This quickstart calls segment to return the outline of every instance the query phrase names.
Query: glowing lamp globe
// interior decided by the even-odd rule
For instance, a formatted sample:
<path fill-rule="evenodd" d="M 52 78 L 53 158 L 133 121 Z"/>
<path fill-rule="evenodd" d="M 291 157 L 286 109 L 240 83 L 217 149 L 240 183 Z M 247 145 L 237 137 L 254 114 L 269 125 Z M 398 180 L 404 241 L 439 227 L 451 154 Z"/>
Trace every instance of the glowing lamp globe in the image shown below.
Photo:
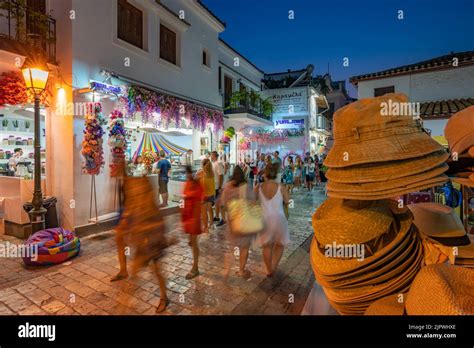
<path fill-rule="evenodd" d="M 31 58 L 26 58 L 24 63 L 21 69 L 25 82 L 27 89 L 33 90 L 35 94 L 41 94 L 45 90 L 49 75 L 49 69 L 45 63 L 37 63 L 30 59 Z"/>

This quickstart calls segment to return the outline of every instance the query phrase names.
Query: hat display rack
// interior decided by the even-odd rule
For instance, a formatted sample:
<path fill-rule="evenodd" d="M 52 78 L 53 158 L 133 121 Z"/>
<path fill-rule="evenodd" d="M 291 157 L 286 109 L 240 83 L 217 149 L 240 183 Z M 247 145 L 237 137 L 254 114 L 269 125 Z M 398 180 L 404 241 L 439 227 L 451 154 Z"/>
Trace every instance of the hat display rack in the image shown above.
<path fill-rule="evenodd" d="M 432 202 L 407 205 L 395 199 L 403 195 L 445 184 L 449 179 L 445 173 L 453 168 L 449 162 L 453 157 L 425 131 L 420 121 L 409 115 L 383 115 L 380 107 L 385 103 L 408 103 L 406 95 L 393 93 L 378 97 L 359 100 L 340 109 L 334 114 L 334 144 L 323 164 L 328 167 L 327 200 L 317 209 L 312 218 L 314 233 L 311 249 L 311 264 L 317 281 L 321 286 L 331 306 L 341 315 L 466 314 L 474 314 L 474 238 L 467 234 L 459 217 L 451 207 Z M 455 130 L 459 125 L 447 127 L 448 144 L 454 133 L 452 152 L 453 148 L 465 156 L 474 153 L 474 106 L 460 112 L 470 113 L 459 120 L 453 115 L 455 122 L 463 122 L 461 134 Z M 474 165 L 462 167 L 463 173 L 459 179 L 467 186 L 474 182 Z M 427 283 L 439 290 L 437 294 L 425 293 Z M 452 278 L 453 284 L 445 283 Z"/>

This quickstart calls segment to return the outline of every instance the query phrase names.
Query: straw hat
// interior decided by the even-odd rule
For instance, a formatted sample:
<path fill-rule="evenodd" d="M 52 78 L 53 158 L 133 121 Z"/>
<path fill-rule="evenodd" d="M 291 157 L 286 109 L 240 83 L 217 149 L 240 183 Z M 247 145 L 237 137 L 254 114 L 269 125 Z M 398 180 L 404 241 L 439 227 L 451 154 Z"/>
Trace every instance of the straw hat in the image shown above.
<path fill-rule="evenodd" d="M 406 310 L 409 315 L 474 315 L 474 270 L 463 267 L 443 264 L 425 266 L 418 274 L 411 285 L 405 304 Z"/>
<path fill-rule="evenodd" d="M 363 164 L 344 168 L 329 168 L 326 173 L 326 177 L 332 182 L 345 183 L 354 183 L 383 182 L 405 177 L 423 172 L 428 168 L 433 168 L 443 163 L 449 158 L 449 154 L 444 150 L 419 157 L 405 160 Z"/>
<path fill-rule="evenodd" d="M 398 295 L 392 295 L 384 297 L 376 301 L 369 306 L 365 312 L 365 315 L 383 315 L 398 316 L 405 315 L 405 305 L 404 307 L 405 294 L 400 294 Z"/>
<path fill-rule="evenodd" d="M 474 146 L 474 106 L 471 106 L 458 112 L 450 117 L 445 127 L 444 133 L 449 145 L 451 153 L 456 153 L 460 155 L 466 151 L 471 147 Z"/>
<path fill-rule="evenodd" d="M 345 183 L 340 183 L 330 180 L 327 185 L 327 189 L 331 191 L 358 193 L 377 194 L 384 191 L 401 188 L 405 186 L 423 182 L 423 181 L 437 177 L 445 172 L 448 168 L 447 164 L 443 163 L 429 170 L 416 174 L 400 178 L 389 180 L 387 177 L 387 180 L 382 182 L 354 183 L 349 184 Z"/>
<path fill-rule="evenodd" d="M 382 114 L 383 105 L 407 103 L 409 99 L 403 94 L 387 94 L 381 97 L 361 99 L 338 110 L 334 116 L 334 145 L 329 152 L 324 162 L 325 165 L 331 168 L 347 167 L 360 164 L 409 159 L 419 157 L 442 150 L 442 146 L 435 141 L 425 132 L 418 121 L 414 120 L 412 116 L 394 116 Z"/>
<path fill-rule="evenodd" d="M 457 177 L 452 179 L 455 182 L 468 187 L 474 188 L 474 173 L 472 174 L 470 174 L 468 178 Z"/>
<path fill-rule="evenodd" d="M 470 241 L 464 228 L 464 226 L 457 213 L 450 207 L 436 203 L 420 203 L 408 205 L 414 216 L 414 223 L 417 227 L 419 231 L 423 236 L 428 237 L 444 245 L 456 246 L 461 245 L 466 245 L 470 243 Z"/>
<path fill-rule="evenodd" d="M 412 192 L 431 188 L 437 186 L 441 185 L 448 181 L 448 177 L 445 175 L 440 175 L 433 178 L 424 180 L 424 181 L 412 184 L 405 185 L 405 186 L 394 189 L 385 190 L 374 193 L 370 193 L 340 192 L 330 190 L 326 191 L 329 197 L 350 199 L 357 200 L 378 200 L 391 198 L 395 197 Z"/>

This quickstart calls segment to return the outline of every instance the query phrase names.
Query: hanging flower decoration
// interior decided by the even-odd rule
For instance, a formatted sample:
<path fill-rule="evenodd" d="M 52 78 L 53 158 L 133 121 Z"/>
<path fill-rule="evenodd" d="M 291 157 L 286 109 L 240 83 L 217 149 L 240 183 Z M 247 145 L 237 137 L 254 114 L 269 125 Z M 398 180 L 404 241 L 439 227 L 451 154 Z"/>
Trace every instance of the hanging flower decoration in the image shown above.
<path fill-rule="evenodd" d="M 241 138 L 239 142 L 239 150 L 243 150 L 242 151 L 251 149 L 251 142 L 246 139 Z"/>
<path fill-rule="evenodd" d="M 82 154 L 84 158 L 83 172 L 90 175 L 99 175 L 103 166 L 105 164 L 103 152 L 103 137 L 104 131 L 102 127 L 105 123 L 102 113 L 102 107 L 100 103 L 91 103 L 87 105 L 87 114 L 85 118 L 85 122 L 84 137 L 82 143 Z"/>
<path fill-rule="evenodd" d="M 304 130 L 285 130 L 281 129 L 271 130 L 259 129 L 255 130 L 248 127 L 245 127 L 240 130 L 241 135 L 246 138 L 247 141 L 251 143 L 256 143 L 260 145 L 274 145 L 283 143 L 287 141 L 291 137 L 304 137 Z"/>
<path fill-rule="evenodd" d="M 119 177 L 123 175 L 124 164 L 125 160 L 125 149 L 127 142 L 127 132 L 124 126 L 123 113 L 117 110 L 113 110 L 109 117 L 109 138 L 108 142 L 111 151 L 110 172 L 110 177 Z"/>
<path fill-rule="evenodd" d="M 234 127 L 230 127 L 225 130 L 223 135 L 220 141 L 222 143 L 226 144 L 230 143 L 231 139 L 235 136 L 235 131 Z"/>
<path fill-rule="evenodd" d="M 33 103 L 34 99 L 34 95 L 27 90 L 24 80 L 23 76 L 19 72 L 15 71 L 8 71 L 10 72 L 5 72 L 0 75 L 0 106 L 7 105 L 16 105 L 29 103 Z M 46 90 L 42 93 L 40 97 L 40 101 L 41 105 L 49 106 L 49 99 L 51 95 L 48 83 Z"/>
<path fill-rule="evenodd" d="M 208 108 L 192 103 L 185 101 L 137 86 L 130 86 L 125 89 L 126 93 L 119 98 L 125 111 L 125 118 L 131 120 L 135 119 L 137 112 L 141 113 L 141 121 L 144 123 L 152 123 L 154 126 L 166 128 L 172 125 L 179 129 L 183 120 L 192 127 L 201 131 L 205 131 L 210 126 L 214 132 L 223 129 L 224 120 L 223 113 L 217 110 Z"/>
<path fill-rule="evenodd" d="M 141 154 L 143 163 L 144 164 L 146 168 L 148 173 L 150 173 L 152 170 L 153 164 L 155 160 L 155 158 L 152 151 L 146 151 Z"/>

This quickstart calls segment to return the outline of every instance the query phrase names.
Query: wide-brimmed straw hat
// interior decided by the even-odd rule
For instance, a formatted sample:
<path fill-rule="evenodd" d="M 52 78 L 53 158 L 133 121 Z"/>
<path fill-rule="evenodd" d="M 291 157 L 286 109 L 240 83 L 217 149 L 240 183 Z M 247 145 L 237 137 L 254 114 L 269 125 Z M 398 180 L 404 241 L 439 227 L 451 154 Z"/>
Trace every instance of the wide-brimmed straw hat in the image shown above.
<path fill-rule="evenodd" d="M 414 222 L 422 236 L 432 239 L 444 245 L 454 246 L 465 245 L 469 244 L 470 242 L 461 220 L 453 208 L 437 203 L 427 202 L 429 203 L 420 203 L 407 205 L 414 215 Z"/>
<path fill-rule="evenodd" d="M 419 191 L 437 186 L 441 186 L 448 181 L 448 177 L 445 175 L 440 175 L 433 178 L 424 180 L 421 182 L 405 185 L 401 187 L 394 189 L 382 190 L 378 192 L 374 193 L 369 193 L 343 192 L 333 191 L 328 189 L 327 193 L 329 197 L 350 199 L 355 200 L 378 200 L 387 199 L 400 196 L 412 192 Z"/>
<path fill-rule="evenodd" d="M 438 264 L 424 267 L 420 270 L 411 285 L 405 304 L 406 312 L 410 315 L 474 315 L 474 269 L 446 264 Z"/>
<path fill-rule="evenodd" d="M 455 182 L 468 187 L 474 188 L 474 172 L 467 177 L 456 177 L 452 179 Z"/>
<path fill-rule="evenodd" d="M 449 158 L 449 154 L 444 150 L 419 157 L 405 160 L 363 164 L 349 167 L 339 168 L 329 168 L 326 173 L 326 177 L 332 182 L 345 183 L 358 183 L 383 182 L 392 180 L 417 174 L 438 166 L 445 162 Z"/>
<path fill-rule="evenodd" d="M 419 121 L 414 119 L 413 115 L 383 115 L 383 105 L 406 105 L 409 99 L 403 94 L 387 94 L 380 97 L 362 99 L 338 110 L 334 116 L 334 144 L 323 163 L 328 167 L 347 167 L 359 164 L 401 160 L 421 157 L 442 150 L 442 146 L 429 136 L 422 127 Z"/>
<path fill-rule="evenodd" d="M 456 153 L 460 155 L 466 151 L 471 147 L 474 146 L 474 106 L 471 106 L 458 112 L 450 117 L 445 127 L 444 133 L 449 145 L 451 153 Z"/>
<path fill-rule="evenodd" d="M 389 190 L 398 189 L 410 185 L 424 182 L 425 180 L 437 177 L 445 172 L 448 168 L 447 164 L 443 163 L 429 170 L 416 174 L 400 178 L 378 182 L 356 183 L 340 183 L 330 180 L 327 185 L 327 189 L 331 191 L 366 194 L 377 194 Z"/>

